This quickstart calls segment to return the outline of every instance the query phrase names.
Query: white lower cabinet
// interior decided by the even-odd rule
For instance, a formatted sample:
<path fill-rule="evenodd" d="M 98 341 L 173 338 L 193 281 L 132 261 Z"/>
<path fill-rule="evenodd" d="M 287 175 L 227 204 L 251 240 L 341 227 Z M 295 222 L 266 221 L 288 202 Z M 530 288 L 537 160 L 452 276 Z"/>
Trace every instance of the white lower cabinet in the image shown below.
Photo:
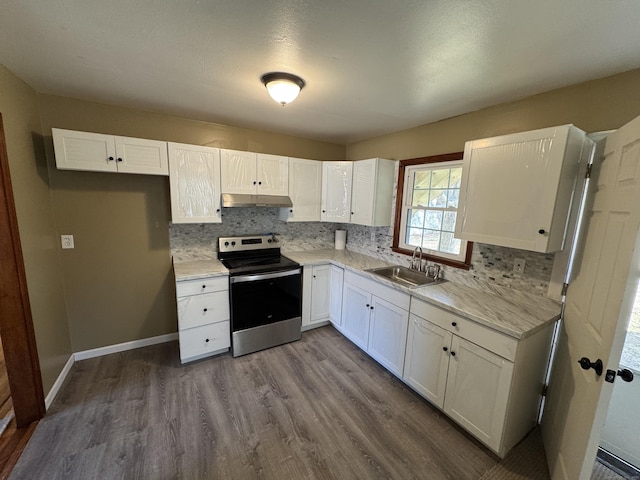
<path fill-rule="evenodd" d="M 344 281 L 342 303 L 342 322 L 337 328 L 353 342 L 393 373 L 401 377 L 403 373 L 410 296 L 404 293 L 348 271 L 344 275 Z"/>
<path fill-rule="evenodd" d="M 178 314 L 178 327 L 181 363 L 184 363 L 227 351 L 230 346 L 230 314 L 227 276 L 218 276 L 194 280 L 180 281 L 176 283 Z"/>
<path fill-rule="evenodd" d="M 312 265 L 304 267 L 303 274 L 303 294 L 302 317 L 302 331 L 328 324 L 329 323 L 330 291 L 330 277 L 331 267 L 328 263 L 321 265 Z"/>
<path fill-rule="evenodd" d="M 411 304 L 403 380 L 496 453 L 502 457 L 536 425 L 553 329 L 552 324 L 528 337 L 519 340 L 439 308 L 413 297 Z"/>
<path fill-rule="evenodd" d="M 344 269 L 331 264 L 330 279 L 329 317 L 331 323 L 335 325 L 341 325 L 342 315 L 342 300 L 344 276 Z"/>

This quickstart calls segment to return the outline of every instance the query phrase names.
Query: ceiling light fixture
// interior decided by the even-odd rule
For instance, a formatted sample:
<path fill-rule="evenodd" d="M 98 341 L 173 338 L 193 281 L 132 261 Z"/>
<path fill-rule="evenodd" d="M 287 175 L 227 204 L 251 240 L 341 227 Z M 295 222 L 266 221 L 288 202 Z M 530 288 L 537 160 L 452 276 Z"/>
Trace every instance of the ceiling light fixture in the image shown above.
<path fill-rule="evenodd" d="M 261 80 L 265 86 L 270 96 L 277 102 L 283 106 L 291 102 L 296 99 L 300 91 L 306 84 L 304 80 L 296 75 L 282 72 L 272 72 L 262 75 Z"/>

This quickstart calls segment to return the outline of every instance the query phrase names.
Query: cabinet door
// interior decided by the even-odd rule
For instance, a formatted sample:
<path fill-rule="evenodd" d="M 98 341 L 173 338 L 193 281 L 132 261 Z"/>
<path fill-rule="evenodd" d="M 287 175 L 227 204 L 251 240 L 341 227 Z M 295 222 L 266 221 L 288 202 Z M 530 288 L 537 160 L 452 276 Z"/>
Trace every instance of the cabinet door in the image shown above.
<path fill-rule="evenodd" d="M 258 184 L 257 193 L 265 195 L 288 195 L 288 188 L 289 162 L 288 157 L 264 154 L 257 154 L 257 176 Z"/>
<path fill-rule="evenodd" d="M 370 310 L 371 302 L 371 295 L 367 292 L 349 283 L 345 283 L 343 291 L 342 312 L 342 331 L 348 338 L 366 352 L 368 339 Z"/>
<path fill-rule="evenodd" d="M 444 397 L 448 371 L 449 359 L 449 352 L 451 345 L 452 337 L 451 333 L 411 313 L 409 322 L 403 379 L 415 390 L 441 409 L 444 405 Z"/>
<path fill-rule="evenodd" d="M 172 218 L 172 223 L 221 223 L 220 198 L 220 165 L 219 150 L 215 148 L 189 145 L 174 143 L 168 143 L 170 170 L 170 187 Z"/>
<path fill-rule="evenodd" d="M 329 318 L 329 306 L 330 284 L 330 265 L 315 265 L 312 270 L 312 286 L 311 309 L 310 322 L 312 324 L 325 321 Z"/>
<path fill-rule="evenodd" d="M 169 175 L 168 165 L 167 142 L 152 140 L 117 136 L 115 139 L 118 172 L 125 173 L 149 174 L 162 175 Z"/>
<path fill-rule="evenodd" d="M 527 132 L 468 142 L 465 147 L 459 206 L 455 230 L 457 237 L 467 240 L 541 252 L 548 252 L 561 250 L 572 192 L 575 184 L 581 147 L 584 137 L 582 132 L 568 125 Z"/>
<path fill-rule="evenodd" d="M 289 195 L 291 198 L 293 206 L 291 208 L 281 209 L 281 219 L 289 222 L 312 221 L 320 221 L 321 204 L 322 194 L 322 162 L 314 160 L 309 160 L 294 158 L 289 158 Z"/>
<path fill-rule="evenodd" d="M 56 165 L 58 169 L 117 172 L 115 142 L 113 136 L 94 133 L 73 131 L 53 128 L 52 133 L 55 153 Z"/>
<path fill-rule="evenodd" d="M 351 223 L 366 225 L 372 225 L 373 219 L 376 190 L 376 173 L 377 159 L 371 159 L 353 162 L 352 201 L 351 202 Z"/>
<path fill-rule="evenodd" d="M 256 194 L 257 190 L 257 174 L 256 153 L 222 149 L 220 152 L 221 158 L 221 185 L 222 193 Z"/>
<path fill-rule="evenodd" d="M 471 433 L 494 450 L 499 451 L 505 419 L 513 369 L 513 363 L 472 343 L 454 335 L 452 341 L 444 407 L 446 413 Z"/>
<path fill-rule="evenodd" d="M 330 273 L 330 297 L 329 318 L 332 323 L 339 326 L 341 326 L 343 285 L 344 271 L 342 268 L 332 265 Z"/>
<path fill-rule="evenodd" d="M 372 296 L 370 323 L 367 353 L 393 373 L 401 377 L 403 374 L 409 312 L 375 296 Z"/>
<path fill-rule="evenodd" d="M 323 162 L 323 184 L 322 203 L 321 220 L 327 222 L 346 223 L 350 223 L 351 193 L 353 166 L 353 162 Z"/>

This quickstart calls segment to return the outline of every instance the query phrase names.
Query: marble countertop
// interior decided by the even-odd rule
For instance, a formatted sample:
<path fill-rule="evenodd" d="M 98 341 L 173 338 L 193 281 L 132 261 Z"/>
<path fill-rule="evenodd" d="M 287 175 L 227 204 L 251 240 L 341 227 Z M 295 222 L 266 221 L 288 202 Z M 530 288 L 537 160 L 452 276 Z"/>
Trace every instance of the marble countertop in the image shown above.
<path fill-rule="evenodd" d="M 467 318 L 518 339 L 523 339 L 541 330 L 560 317 L 560 303 L 547 298 L 510 290 L 504 293 L 490 292 L 458 283 L 448 282 L 416 288 L 402 286 L 365 270 L 392 265 L 380 259 L 347 250 L 328 249 L 296 252 L 282 252 L 285 256 L 303 265 L 309 265 L 331 263 L 389 286 L 444 309 Z M 174 260 L 174 269 L 177 281 L 195 279 L 217 275 L 228 275 L 227 269 L 217 260 L 194 260 L 179 262 Z"/>

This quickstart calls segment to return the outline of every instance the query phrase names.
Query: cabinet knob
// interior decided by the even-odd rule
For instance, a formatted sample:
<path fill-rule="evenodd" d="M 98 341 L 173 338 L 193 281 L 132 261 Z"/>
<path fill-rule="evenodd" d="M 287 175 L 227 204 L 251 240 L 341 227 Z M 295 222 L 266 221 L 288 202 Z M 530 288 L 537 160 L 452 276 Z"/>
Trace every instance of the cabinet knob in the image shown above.
<path fill-rule="evenodd" d="M 263 183 L 260 181 L 257 183 L 260 185 Z"/>
<path fill-rule="evenodd" d="M 444 352 L 447 352 L 448 351 L 448 347 L 444 347 L 442 348 Z"/>
<path fill-rule="evenodd" d="M 290 209 L 290 213 L 293 213 L 293 209 Z"/>
<path fill-rule="evenodd" d="M 375 308 L 372 306 L 370 306 L 370 309 L 372 310 Z"/>
<path fill-rule="evenodd" d="M 204 308 L 203 311 L 206 312 L 209 310 L 206 308 Z"/>
<path fill-rule="evenodd" d="M 370 306 L 370 304 L 366 304 L 366 307 L 369 308 Z"/>
<path fill-rule="evenodd" d="M 205 339 L 206 344 L 207 343 L 210 341 L 207 337 L 207 339 Z"/>
<path fill-rule="evenodd" d="M 457 354 L 453 351 L 451 351 L 451 356 L 455 356 Z"/>
<path fill-rule="evenodd" d="M 316 278 L 316 275 L 313 275 L 313 278 Z"/>
<path fill-rule="evenodd" d="M 450 324 L 454 327 L 456 327 L 457 326 L 457 322 L 453 322 Z"/>
<path fill-rule="evenodd" d="M 217 211 L 215 212 L 220 212 L 220 208 L 219 208 L 215 210 Z"/>
<path fill-rule="evenodd" d="M 353 214 L 354 216 L 354 212 L 350 212 L 352 216 Z"/>
<path fill-rule="evenodd" d="M 538 232 L 540 234 L 544 234 L 547 232 L 543 229 L 539 229 Z"/>
<path fill-rule="evenodd" d="M 205 289 L 206 287 L 206 285 L 202 285 L 202 288 Z"/>
<path fill-rule="evenodd" d="M 322 213 L 326 213 L 326 210 L 322 210 Z"/>
<path fill-rule="evenodd" d="M 118 157 L 117 160 L 118 162 L 122 162 L 124 160 L 122 158 Z"/>
<path fill-rule="evenodd" d="M 256 185 L 258 183 L 255 181 L 254 180 L 253 185 Z"/>
<path fill-rule="evenodd" d="M 109 158 L 108 156 L 108 161 L 113 161 L 114 159 L 113 155 L 112 157 L 111 155 Z"/>

